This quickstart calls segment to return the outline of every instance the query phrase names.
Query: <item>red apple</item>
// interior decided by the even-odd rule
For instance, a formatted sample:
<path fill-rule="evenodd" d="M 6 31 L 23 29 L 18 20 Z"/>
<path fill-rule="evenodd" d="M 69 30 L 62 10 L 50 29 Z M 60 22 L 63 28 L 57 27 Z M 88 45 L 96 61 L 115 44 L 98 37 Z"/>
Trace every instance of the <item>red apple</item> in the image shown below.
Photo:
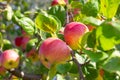
<path fill-rule="evenodd" d="M 23 37 L 21 35 L 20 37 L 16 37 L 15 40 L 15 45 L 19 47 L 21 46 Z"/>
<path fill-rule="evenodd" d="M 53 0 L 51 4 L 52 6 L 57 5 L 66 5 L 67 1 L 68 0 Z"/>
<path fill-rule="evenodd" d="M 2 66 L 0 66 L 0 75 L 3 75 L 4 76 L 6 72 L 6 69 Z"/>
<path fill-rule="evenodd" d="M 2 66 L 1 61 L 1 53 L 0 55 L 0 75 L 5 75 L 6 71 L 6 69 Z"/>
<path fill-rule="evenodd" d="M 78 8 L 76 8 L 73 10 L 73 14 L 76 15 L 80 13 L 80 9 Z"/>
<path fill-rule="evenodd" d="M 13 50 L 5 50 L 1 55 L 1 62 L 2 66 L 6 68 L 7 69 L 17 68 L 19 64 L 19 57 L 18 53 Z"/>
<path fill-rule="evenodd" d="M 91 31 L 96 28 L 96 27 L 89 24 L 87 26 L 89 30 L 90 31 Z"/>
<path fill-rule="evenodd" d="M 30 50 L 26 55 L 27 59 L 28 58 L 33 62 L 34 62 L 38 61 L 39 57 L 38 59 L 38 54 L 36 50 L 34 48 Z"/>
<path fill-rule="evenodd" d="M 39 54 L 40 60 L 43 64 L 45 67 L 50 68 L 51 66 L 51 65 L 64 62 L 68 60 L 70 56 L 70 50 L 66 44 L 66 43 L 61 40 L 57 38 L 49 38 L 45 40 L 41 45 L 39 49 Z"/>
<path fill-rule="evenodd" d="M 27 44 L 30 39 L 29 37 L 23 37 L 22 41 L 21 42 L 21 47 L 24 51 L 26 48 Z"/>
<path fill-rule="evenodd" d="M 82 38 L 85 33 L 89 31 L 87 27 L 87 26 L 82 23 L 78 22 L 72 22 L 68 24 L 67 24 L 64 31 L 64 38 L 66 43 L 74 50 L 81 49 L 81 46 L 80 46 Z"/>

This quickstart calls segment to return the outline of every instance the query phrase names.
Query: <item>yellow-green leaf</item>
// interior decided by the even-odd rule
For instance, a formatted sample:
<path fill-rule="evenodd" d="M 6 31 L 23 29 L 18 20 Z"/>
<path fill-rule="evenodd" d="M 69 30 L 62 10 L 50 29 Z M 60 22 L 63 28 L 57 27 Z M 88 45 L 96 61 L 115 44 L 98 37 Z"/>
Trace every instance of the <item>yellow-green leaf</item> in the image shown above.
<path fill-rule="evenodd" d="M 100 4 L 101 2 L 100 7 L 101 8 L 100 11 L 105 17 L 109 18 L 113 18 L 115 15 L 117 11 L 120 1 L 120 0 L 100 0 Z"/>

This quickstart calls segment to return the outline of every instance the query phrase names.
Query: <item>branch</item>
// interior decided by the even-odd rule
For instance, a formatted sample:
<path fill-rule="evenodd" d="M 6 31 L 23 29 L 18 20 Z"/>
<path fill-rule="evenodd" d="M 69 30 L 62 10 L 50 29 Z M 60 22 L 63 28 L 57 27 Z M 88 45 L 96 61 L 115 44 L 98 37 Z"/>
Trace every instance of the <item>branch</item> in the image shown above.
<path fill-rule="evenodd" d="M 78 67 L 78 70 L 80 78 L 80 80 L 85 80 L 84 76 L 83 75 L 82 68 L 82 64 L 80 64 L 77 60 L 75 56 L 75 52 L 73 51 L 71 51 L 72 60 L 74 61 L 74 64 L 75 62 Z"/>
<path fill-rule="evenodd" d="M 0 5 L 2 8 L 6 8 L 7 4 L 6 3 L 0 2 Z"/>
<path fill-rule="evenodd" d="M 19 70 L 20 69 L 16 69 L 12 70 L 8 70 L 11 74 L 21 78 L 24 80 L 38 80 L 42 79 L 42 76 L 41 75 L 29 74 Z"/>

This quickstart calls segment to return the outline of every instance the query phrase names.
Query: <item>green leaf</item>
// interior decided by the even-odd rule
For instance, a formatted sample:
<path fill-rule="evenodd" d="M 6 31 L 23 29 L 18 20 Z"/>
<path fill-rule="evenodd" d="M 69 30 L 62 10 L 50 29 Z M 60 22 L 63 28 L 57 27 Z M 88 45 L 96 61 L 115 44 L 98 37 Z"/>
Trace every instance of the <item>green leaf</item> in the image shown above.
<path fill-rule="evenodd" d="M 79 1 L 73 1 L 69 4 L 71 5 L 73 9 L 78 8 L 80 8 L 82 5 L 83 4 Z"/>
<path fill-rule="evenodd" d="M 95 48 L 96 46 L 96 31 L 94 29 L 93 31 L 89 33 L 87 40 L 87 46 L 91 48 Z"/>
<path fill-rule="evenodd" d="M 53 79 L 56 74 L 57 70 L 56 69 L 56 65 L 52 65 L 48 73 L 48 75 L 47 80 L 53 80 Z"/>
<path fill-rule="evenodd" d="M 68 72 L 71 68 L 71 64 L 70 63 L 66 63 L 64 64 L 58 64 L 56 69 L 57 69 L 58 72 L 62 74 L 64 74 Z"/>
<path fill-rule="evenodd" d="M 64 7 L 59 5 L 55 5 L 57 6 L 53 6 L 48 10 L 48 14 L 54 15 L 55 16 L 59 19 L 61 24 L 64 25 L 66 16 L 66 12 Z"/>
<path fill-rule="evenodd" d="M 82 22 L 86 24 L 91 24 L 97 26 L 99 26 L 102 22 L 102 21 L 96 18 L 92 17 L 84 17 L 83 19 L 82 17 Z"/>
<path fill-rule="evenodd" d="M 109 18 L 113 18 L 115 15 L 117 11 L 120 1 L 120 0 L 100 0 L 100 11 L 105 17 Z"/>
<path fill-rule="evenodd" d="M 81 44 L 80 44 L 83 49 L 86 44 L 88 39 L 88 37 L 90 34 L 90 32 L 86 32 L 88 33 L 84 34 L 83 38 L 82 36 Z"/>
<path fill-rule="evenodd" d="M 102 69 L 108 70 L 106 71 L 113 72 L 120 71 L 120 52 L 118 51 L 114 51 L 110 57 L 111 58 L 108 58 L 105 62 L 102 67 L 104 68 Z"/>
<path fill-rule="evenodd" d="M 3 45 L 2 49 L 3 51 L 9 49 L 11 49 L 12 48 L 12 44 L 9 40 L 5 39 L 3 39 Z"/>
<path fill-rule="evenodd" d="M 98 1 L 99 0 L 92 0 L 83 5 L 81 10 L 82 14 L 85 14 L 87 16 L 91 16 L 96 17 L 99 10 Z"/>
<path fill-rule="evenodd" d="M 46 13 L 45 14 L 39 13 L 35 20 L 35 24 L 37 28 L 43 31 L 53 34 L 55 34 L 56 30 L 57 32 L 60 26 L 58 25 L 61 24 L 57 22 L 57 21 L 53 16 L 49 15 Z"/>
<path fill-rule="evenodd" d="M 30 35 L 33 35 L 35 32 L 35 25 L 33 21 L 29 18 L 28 17 L 24 17 L 20 19 L 18 19 L 18 23 L 20 27 L 22 27 L 24 31 Z"/>
<path fill-rule="evenodd" d="M 0 33 L 0 48 L 2 48 L 3 44 L 3 37 L 1 31 Z"/>
<path fill-rule="evenodd" d="M 120 43 L 120 34 L 119 36 L 120 30 L 120 26 L 119 25 L 120 23 L 116 21 L 117 22 L 105 22 L 102 24 L 101 25 L 101 26 L 97 28 L 96 33 L 96 38 L 98 41 L 100 47 L 104 50 L 110 50 L 111 49 L 116 45 Z"/>
<path fill-rule="evenodd" d="M 91 61 L 96 62 L 102 61 L 103 60 L 109 57 L 108 56 L 105 52 L 94 52 L 89 50 L 85 50 L 84 48 L 83 52 L 86 53 L 91 60 Z"/>
<path fill-rule="evenodd" d="M 34 39 L 29 40 L 29 42 L 27 44 L 26 51 L 28 52 L 33 48 L 35 47 L 37 42 L 38 42 L 38 39 L 36 38 Z"/>
<path fill-rule="evenodd" d="M 116 13 L 116 16 L 119 20 L 120 19 L 120 4 Z"/>
<path fill-rule="evenodd" d="M 9 5 L 7 5 L 5 11 L 6 9 L 5 14 L 5 16 L 7 20 L 11 20 L 13 15 L 12 7 Z"/>

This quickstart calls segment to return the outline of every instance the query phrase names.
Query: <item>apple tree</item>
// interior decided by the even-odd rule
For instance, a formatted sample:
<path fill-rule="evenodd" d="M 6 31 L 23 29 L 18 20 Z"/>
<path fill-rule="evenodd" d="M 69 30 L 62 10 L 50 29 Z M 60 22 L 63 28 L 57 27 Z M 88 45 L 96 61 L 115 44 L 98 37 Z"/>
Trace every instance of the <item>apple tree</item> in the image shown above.
<path fill-rule="evenodd" d="M 120 80 L 120 0 L 51 0 L 45 3 L 43 8 L 42 0 L 39 5 L 37 0 L 33 1 L 25 0 L 0 0 L 0 80 Z"/>

